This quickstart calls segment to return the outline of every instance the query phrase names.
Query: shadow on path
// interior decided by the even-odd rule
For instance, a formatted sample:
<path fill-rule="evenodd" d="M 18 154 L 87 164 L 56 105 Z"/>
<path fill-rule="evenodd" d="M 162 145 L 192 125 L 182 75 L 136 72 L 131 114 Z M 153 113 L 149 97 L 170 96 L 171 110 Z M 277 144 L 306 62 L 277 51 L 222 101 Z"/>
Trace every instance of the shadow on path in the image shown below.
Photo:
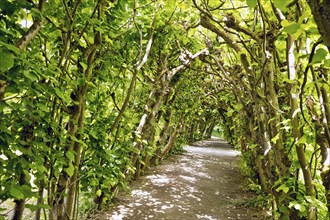
<path fill-rule="evenodd" d="M 255 211 L 247 209 L 237 204 L 244 204 L 249 198 L 249 194 L 244 192 L 241 188 L 243 177 L 239 174 L 238 163 L 239 153 L 224 141 L 217 138 L 213 138 L 208 140 L 198 142 L 193 145 L 184 148 L 187 152 L 182 155 L 175 156 L 165 161 L 160 165 L 151 169 L 148 175 L 141 177 L 131 185 L 131 195 L 125 195 L 118 198 L 119 202 L 109 211 L 100 215 L 92 219 L 103 219 L 118 220 L 123 219 L 134 220 L 151 219 L 184 220 L 203 219 L 207 220 L 220 219 L 241 219 L 248 220 L 259 219 Z"/>

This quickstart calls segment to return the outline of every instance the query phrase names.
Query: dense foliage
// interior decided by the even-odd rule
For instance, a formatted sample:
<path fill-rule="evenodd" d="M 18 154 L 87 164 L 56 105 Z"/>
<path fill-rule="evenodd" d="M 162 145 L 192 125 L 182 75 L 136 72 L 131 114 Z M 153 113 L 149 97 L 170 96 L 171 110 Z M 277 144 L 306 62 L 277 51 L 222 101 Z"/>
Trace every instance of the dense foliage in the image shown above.
<path fill-rule="evenodd" d="M 220 124 L 226 138 L 242 152 L 246 172 L 263 199 L 263 203 L 275 219 L 327 219 L 330 208 L 330 160 L 328 156 L 330 139 L 329 70 L 330 31 L 328 27 L 330 7 L 329 1 L 297 0 L 242 0 L 238 1 L 212 0 L 129 0 L 64 1 L 56 0 L 1 0 L 0 5 L 0 180 L 1 218 L 23 219 L 30 215 L 37 219 L 77 219 L 80 214 L 103 208 L 109 204 L 120 188 L 143 173 L 150 165 L 154 165 L 184 144 L 210 136 L 215 125 Z"/>

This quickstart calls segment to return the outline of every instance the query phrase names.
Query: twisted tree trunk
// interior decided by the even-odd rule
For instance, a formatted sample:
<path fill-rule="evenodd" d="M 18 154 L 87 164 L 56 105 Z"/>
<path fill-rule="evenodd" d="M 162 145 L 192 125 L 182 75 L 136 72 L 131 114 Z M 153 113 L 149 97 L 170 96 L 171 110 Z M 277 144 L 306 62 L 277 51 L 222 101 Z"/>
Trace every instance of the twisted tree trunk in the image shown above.
<path fill-rule="evenodd" d="M 328 0 L 322 0 L 324 1 L 316 0 L 307 0 L 308 3 L 310 7 L 315 21 L 318 27 L 320 33 L 323 39 L 324 44 L 327 46 L 329 51 L 330 51 L 330 7 L 330 1 Z"/>
<path fill-rule="evenodd" d="M 298 105 L 298 93 L 299 89 L 297 79 L 295 66 L 294 45 L 294 40 L 293 36 L 289 35 L 287 41 L 287 52 L 288 78 L 294 82 L 291 88 L 291 97 L 290 99 L 291 111 L 292 131 L 294 139 L 296 143 L 296 149 L 297 155 L 302 172 L 305 184 L 306 194 L 309 196 L 315 196 L 315 191 L 313 185 L 313 180 L 310 168 L 307 162 L 304 149 L 305 147 L 304 143 L 297 143 L 301 137 L 301 133 L 299 129 L 299 120 L 297 112 L 299 108 Z M 310 205 L 307 210 L 308 214 L 307 219 L 312 220 L 316 219 L 316 214 L 314 205 Z"/>
<path fill-rule="evenodd" d="M 323 1 L 317 0 L 307 0 L 312 12 L 313 16 L 323 40 L 324 43 L 327 47 L 330 52 L 330 0 L 324 0 Z M 329 131 L 330 119 L 330 115 L 328 95 L 324 88 L 321 88 L 322 98 L 324 103 L 322 107 L 323 121 L 323 126 L 318 126 L 317 126 L 317 141 L 321 148 L 322 152 L 322 161 L 325 162 L 330 160 L 329 158 L 330 136 Z M 321 175 L 324 187 L 326 188 L 327 205 L 329 212 L 329 218 L 330 216 L 330 164 L 323 164 L 323 169 Z M 323 73 L 326 80 L 328 79 L 328 73 L 327 71 Z M 313 114 L 313 107 L 311 104 L 309 108 L 311 114 Z M 318 124 L 322 123 L 322 122 L 318 122 L 314 120 Z M 324 133 L 322 128 L 322 127 L 324 128 Z"/>

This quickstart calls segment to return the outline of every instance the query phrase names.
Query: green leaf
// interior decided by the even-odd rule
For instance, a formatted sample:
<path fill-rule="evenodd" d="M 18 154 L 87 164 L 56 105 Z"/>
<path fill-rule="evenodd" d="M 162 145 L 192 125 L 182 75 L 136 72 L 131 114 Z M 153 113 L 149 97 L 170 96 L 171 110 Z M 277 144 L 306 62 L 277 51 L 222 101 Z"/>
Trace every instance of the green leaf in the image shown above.
<path fill-rule="evenodd" d="M 226 117 L 231 117 L 233 115 L 234 111 L 233 109 L 229 109 L 226 114 L 228 116 Z"/>
<path fill-rule="evenodd" d="M 57 88 L 54 88 L 56 95 L 63 100 L 67 100 L 67 98 L 64 92 Z"/>
<path fill-rule="evenodd" d="M 311 27 L 310 27 L 305 30 L 308 34 L 312 35 L 313 34 L 319 34 L 319 31 L 317 27 L 313 26 Z"/>
<path fill-rule="evenodd" d="M 304 205 L 296 203 L 296 205 L 295 203 L 293 207 L 297 210 L 301 211 L 302 212 L 306 211 L 306 209 Z"/>
<path fill-rule="evenodd" d="M 71 139 L 76 142 L 81 144 L 82 145 L 86 147 L 88 147 L 85 142 L 76 138 L 75 136 L 71 135 L 70 134 Z"/>
<path fill-rule="evenodd" d="M 145 162 L 143 160 L 139 159 L 139 163 L 143 165 L 145 165 Z"/>
<path fill-rule="evenodd" d="M 280 212 L 283 213 L 287 213 L 289 210 L 287 207 L 283 206 L 282 205 L 279 209 Z"/>
<path fill-rule="evenodd" d="M 34 212 L 39 209 L 38 206 L 30 204 L 26 204 L 26 208 L 30 209 L 33 213 Z"/>
<path fill-rule="evenodd" d="M 74 167 L 72 163 L 70 161 L 69 166 L 70 167 L 65 168 L 65 170 L 70 177 L 72 177 L 74 173 L 75 168 Z"/>
<path fill-rule="evenodd" d="M 273 2 L 276 8 L 280 9 L 282 11 L 287 11 L 288 9 L 286 7 L 290 1 L 291 0 L 273 0 Z"/>
<path fill-rule="evenodd" d="M 281 21 L 281 25 L 282 27 L 286 27 L 290 25 L 289 21 L 285 19 Z"/>
<path fill-rule="evenodd" d="M 298 32 L 298 29 L 299 31 L 301 27 L 300 24 L 296 23 L 291 23 L 293 24 L 290 24 L 283 29 L 282 31 L 292 35 Z"/>
<path fill-rule="evenodd" d="M 246 0 L 247 5 L 251 8 L 254 8 L 256 5 L 257 4 L 257 0 Z"/>
<path fill-rule="evenodd" d="M 287 78 L 283 79 L 283 82 L 285 82 L 289 84 L 292 84 L 296 81 L 292 80 L 291 80 Z"/>
<path fill-rule="evenodd" d="M 87 41 L 91 44 L 94 44 L 94 35 L 86 35 L 86 37 Z"/>
<path fill-rule="evenodd" d="M 44 112 L 49 112 L 50 111 L 48 107 L 43 103 L 38 103 L 37 107 L 39 107 L 37 108 Z"/>
<path fill-rule="evenodd" d="M 32 188 L 28 185 L 23 185 L 19 188 L 22 188 L 20 189 L 24 196 L 24 198 L 33 198 L 31 197 L 36 196 L 36 193 L 32 191 Z"/>
<path fill-rule="evenodd" d="M 88 66 L 87 65 L 87 64 L 83 62 L 79 62 L 79 63 L 82 67 L 84 71 L 86 70 Z"/>
<path fill-rule="evenodd" d="M 75 156 L 74 152 L 70 151 L 69 150 L 66 154 L 67 158 L 71 160 L 69 161 L 74 161 L 75 160 Z"/>
<path fill-rule="evenodd" d="M 38 77 L 37 77 L 32 73 L 29 71 L 23 71 L 23 75 L 29 79 L 33 82 L 38 80 Z"/>
<path fill-rule="evenodd" d="M 14 52 L 17 56 L 20 52 L 19 48 L 18 48 L 14 45 L 3 43 L 5 42 L 0 42 L 0 44 L 1 44 L 7 48 L 9 50 L 13 52 Z"/>
<path fill-rule="evenodd" d="M 24 199 L 24 195 L 20 189 L 16 187 L 14 187 L 10 189 L 10 195 L 14 197 L 16 199 Z"/>
<path fill-rule="evenodd" d="M 85 7 L 80 10 L 85 14 L 91 14 L 92 13 L 94 8 L 92 7 Z"/>
<path fill-rule="evenodd" d="M 287 184 L 283 184 L 275 190 L 278 192 L 282 190 L 285 194 L 286 193 L 288 192 L 290 188 L 287 186 L 285 185 Z"/>
<path fill-rule="evenodd" d="M 119 176 L 122 177 L 124 180 L 126 178 L 125 174 L 121 172 L 120 171 Z M 142 163 L 141 161 L 139 162 L 143 165 L 145 165 L 143 161 Z"/>
<path fill-rule="evenodd" d="M 100 189 L 96 191 L 96 195 L 99 196 L 102 194 L 102 190 Z"/>
<path fill-rule="evenodd" d="M 89 133 L 89 135 L 93 137 L 94 139 L 98 139 L 98 135 L 96 131 L 95 130 L 91 130 Z"/>
<path fill-rule="evenodd" d="M 2 47 L 0 49 L 0 72 L 4 72 L 8 70 L 14 66 L 14 61 L 15 57 L 13 53 L 6 48 Z"/>
<path fill-rule="evenodd" d="M 48 170 L 47 169 L 45 166 L 38 164 L 40 165 L 35 166 L 37 170 L 41 173 L 47 173 Z"/>
<path fill-rule="evenodd" d="M 280 133 L 281 135 L 280 131 L 278 134 L 277 132 L 277 135 L 271 139 L 272 144 L 273 143 L 276 143 L 277 141 L 280 137 Z"/>
<path fill-rule="evenodd" d="M 330 59 L 328 59 L 324 61 L 324 66 L 326 67 L 330 67 Z"/>
<path fill-rule="evenodd" d="M 328 51 L 323 48 L 318 48 L 320 49 L 317 49 L 313 57 L 313 59 L 311 63 L 310 64 L 322 63 L 322 62 L 326 60 L 326 57 L 328 53 Z"/>
<path fill-rule="evenodd" d="M 298 140 L 297 144 L 305 144 L 307 141 L 306 135 L 304 135 Z"/>
<path fill-rule="evenodd" d="M 27 208 L 34 212 L 35 211 L 39 209 L 48 209 L 51 207 L 47 204 L 37 204 L 39 205 L 26 204 L 26 208 Z"/>

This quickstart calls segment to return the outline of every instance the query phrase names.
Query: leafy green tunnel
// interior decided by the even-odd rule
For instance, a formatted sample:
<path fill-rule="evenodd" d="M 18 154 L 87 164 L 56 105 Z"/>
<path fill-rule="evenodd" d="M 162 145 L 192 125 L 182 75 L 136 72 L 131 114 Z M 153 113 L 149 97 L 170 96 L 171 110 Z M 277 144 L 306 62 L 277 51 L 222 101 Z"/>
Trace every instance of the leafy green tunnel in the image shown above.
<path fill-rule="evenodd" d="M 32 211 L 36 219 L 77 219 L 80 214 L 107 207 L 120 189 L 151 166 L 157 164 L 169 155 L 180 150 L 182 145 L 209 137 L 216 126 L 220 125 L 224 138 L 242 152 L 243 168 L 262 196 L 261 204 L 271 211 L 274 219 L 326 219 L 330 209 L 330 160 L 328 156 L 330 139 L 329 70 L 330 29 L 329 25 L 330 1 L 304 0 L 245 0 L 181 0 L 140 0 L 54 1 L 38 0 L 21 1 L 1 0 L 0 5 L 0 73 L 0 220 L 9 212 L 12 219 L 23 219 L 27 210 Z"/>

